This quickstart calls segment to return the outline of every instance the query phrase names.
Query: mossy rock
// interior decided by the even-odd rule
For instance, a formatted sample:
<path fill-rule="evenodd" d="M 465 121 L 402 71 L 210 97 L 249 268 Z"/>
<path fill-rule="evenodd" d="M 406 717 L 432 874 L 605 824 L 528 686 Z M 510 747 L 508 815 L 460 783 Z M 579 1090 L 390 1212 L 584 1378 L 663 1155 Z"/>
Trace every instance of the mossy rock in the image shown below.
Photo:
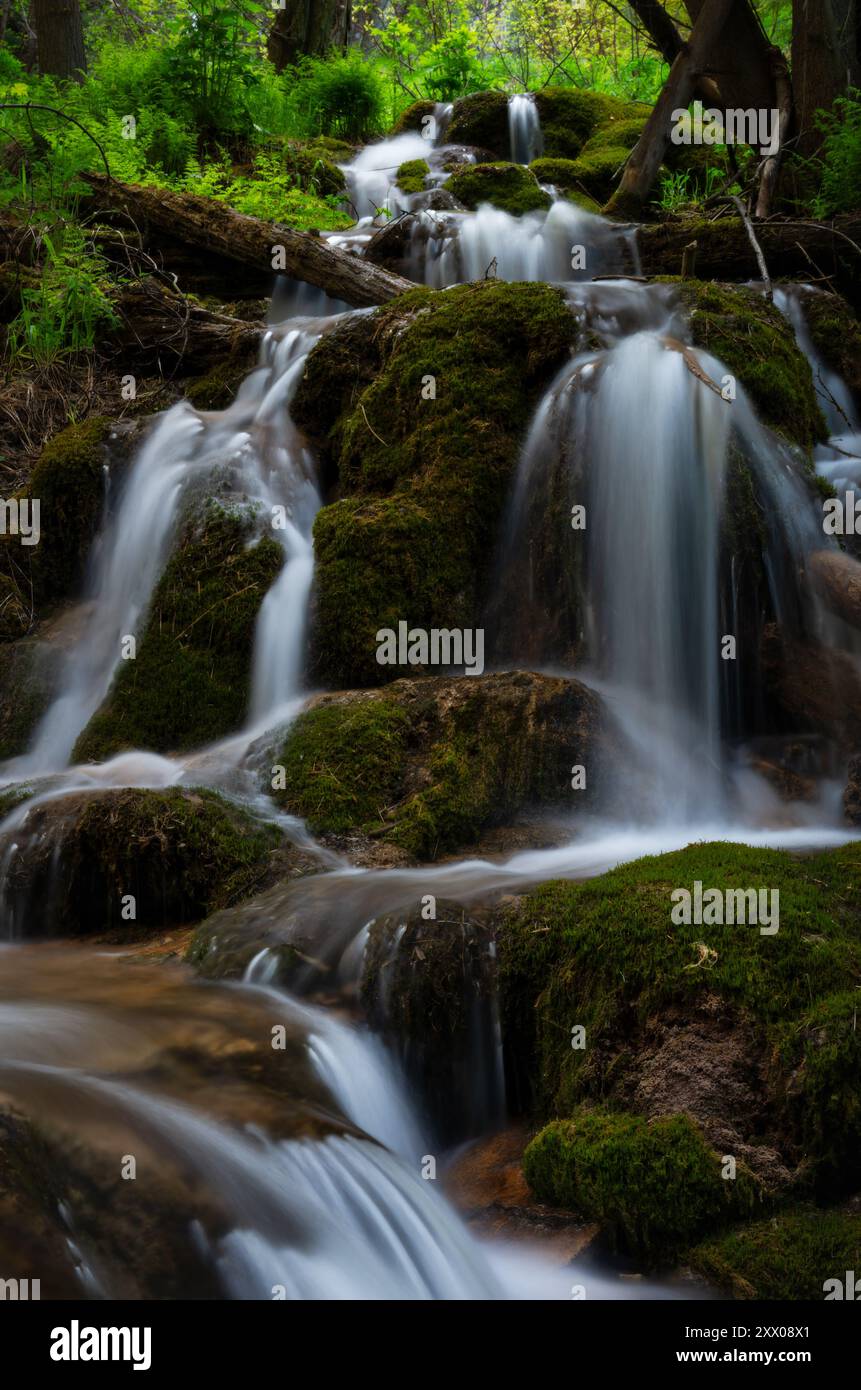
<path fill-rule="evenodd" d="M 434 116 L 437 104 L 431 99 L 420 99 L 407 107 L 400 114 L 391 130 L 392 137 L 402 134 L 412 132 L 422 133 L 425 127 L 423 123 L 428 116 Z"/>
<path fill-rule="evenodd" d="M 485 825 L 503 822 L 528 805 L 570 806 L 570 768 L 573 762 L 588 764 L 596 775 L 589 782 L 599 786 L 598 766 L 603 752 L 606 762 L 609 742 L 600 699 L 577 681 L 521 672 L 463 678 L 435 677 L 397 681 L 383 691 L 322 696 L 294 722 L 274 763 L 284 767 L 284 787 L 272 793 L 285 809 L 308 820 L 315 833 L 362 830 L 401 848 L 413 857 L 427 859 L 473 842 Z M 578 805 L 591 804 L 591 791 L 578 793 Z"/>
<path fill-rule="evenodd" d="M 536 1110 L 546 1116 L 567 1116 L 589 1099 L 627 1105 L 640 1086 L 708 1123 L 742 1124 L 741 1143 L 776 1147 L 800 1183 L 833 1192 L 861 1186 L 861 1036 L 853 1024 L 861 992 L 861 908 L 856 889 L 861 861 L 861 844 L 801 859 L 779 852 L 714 842 L 638 861 L 584 883 L 548 883 L 502 915 L 499 938 L 504 1025 L 532 1080 Z M 671 891 L 697 883 L 722 890 L 767 885 L 779 893 L 780 931 L 764 937 L 756 925 L 676 924 L 671 920 Z M 672 1089 L 655 1076 L 667 1028 L 673 1034 Z M 587 1047 L 578 1051 L 563 1044 L 574 1022 L 586 1029 Z"/>
<path fill-rule="evenodd" d="M 316 143 L 306 147 L 288 146 L 286 154 L 286 169 L 302 190 L 321 197 L 342 195 L 346 189 L 346 181 L 342 171 L 334 161 L 337 157 L 348 161 L 352 154 L 351 146 L 343 146 L 343 153 L 334 154 L 325 147 Z"/>
<path fill-rule="evenodd" d="M 853 1281 L 861 1276 L 861 1211 L 800 1206 L 702 1243 L 687 1255 L 687 1262 L 700 1274 L 736 1298 L 763 1300 L 806 1300 L 815 1301 L 858 1298 Z M 848 1296 L 846 1290 L 846 1272 L 853 1272 Z"/>
<path fill-rule="evenodd" d="M 36 463 L 25 496 L 40 502 L 40 540 L 36 546 L 23 546 L 16 537 L 8 537 L 2 545 L 4 570 L 15 578 L 21 593 L 27 593 L 31 584 L 36 604 L 71 595 L 82 581 L 90 548 L 102 518 L 105 496 L 106 445 L 112 424 L 106 417 L 93 417 L 81 423 L 68 426 L 48 442 Z"/>
<path fill-rule="evenodd" d="M 600 212 L 600 204 L 587 193 L 582 186 L 576 160 L 543 157 L 533 161 L 529 167 L 541 185 L 553 185 L 562 196 L 589 211 Z"/>
<path fill-rule="evenodd" d="M 510 158 L 511 151 L 508 118 L 508 96 L 505 92 L 487 91 L 468 95 L 456 101 L 446 136 L 447 143 L 465 145 L 488 151 L 501 160 Z"/>
<path fill-rule="evenodd" d="M 330 687 L 372 685 L 410 670 L 378 666 L 376 632 L 403 619 L 423 628 L 475 627 L 483 599 L 483 586 L 511 475 L 537 398 L 571 351 L 577 328 L 560 291 L 540 284 L 487 281 L 443 291 L 416 290 L 324 337 L 311 354 L 292 412 L 321 452 L 327 477 L 343 494 L 318 514 L 314 531 L 317 570 L 312 650 L 315 679 Z M 428 376 L 436 381 L 436 399 L 422 399 Z"/>
<path fill-rule="evenodd" d="M 534 94 L 541 124 L 544 155 L 551 158 L 576 159 L 589 139 L 600 127 L 627 131 L 634 120 L 645 119 L 648 113 L 644 108 L 605 94 L 580 89 L 561 87 L 548 87 Z M 617 143 L 621 145 L 625 143 L 625 139 L 620 138 Z"/>
<path fill-rule="evenodd" d="M 414 159 L 402 163 L 397 170 L 396 181 L 401 191 L 409 195 L 422 192 L 425 187 L 425 180 L 430 171 L 427 161 L 423 159 Z"/>
<path fill-rule="evenodd" d="M 790 440 L 808 450 L 827 433 L 818 403 L 809 364 L 799 349 L 783 315 L 756 290 L 741 286 L 729 286 L 708 281 L 677 279 L 675 283 L 680 301 L 687 314 L 693 343 L 718 358 L 743 385 L 763 422 Z"/>
<path fill-rule="evenodd" d="M 7 879 L 7 902 L 26 936 L 75 935 L 118 929 L 130 932 L 196 921 L 264 886 L 283 835 L 278 827 L 261 822 L 210 790 L 125 790 L 69 795 L 33 806 L 16 832 L 18 848 Z M 132 894 L 136 903 L 133 921 L 123 916 L 123 900 Z"/>
<path fill-rule="evenodd" d="M 570 1119 L 553 1121 L 534 1138 L 524 1152 L 523 1167 L 527 1182 L 538 1199 L 601 1222 L 602 1233 L 612 1248 L 638 1257 L 653 1265 L 670 1262 L 686 1247 L 706 1233 L 747 1217 L 761 1209 L 761 1195 L 754 1177 L 740 1164 L 732 1181 L 722 1177 L 722 1158 L 708 1145 L 698 1127 L 685 1115 L 665 1116 L 648 1123 L 639 1115 L 582 1109 Z"/>
<path fill-rule="evenodd" d="M 240 727 L 247 709 L 256 618 L 260 605 L 283 565 L 283 549 L 268 536 L 252 544 L 255 523 L 246 511 L 228 511 L 213 502 L 188 523 L 154 593 L 146 622 L 137 640 L 136 659 L 122 663 L 105 701 L 79 738 L 74 751 L 75 760 L 102 760 L 126 748 L 143 747 L 160 752 L 185 750 L 211 742 Z"/>
<path fill-rule="evenodd" d="M 446 181 L 445 188 L 467 208 L 473 210 L 486 202 L 515 216 L 535 210 L 549 208 L 552 200 L 539 186 L 536 176 L 531 170 L 521 165 L 501 162 L 463 166 Z"/>
<path fill-rule="evenodd" d="M 608 197 L 620 179 L 622 170 L 627 161 L 630 151 L 626 146 L 620 145 L 601 144 L 595 147 L 590 140 L 574 161 L 571 176 L 586 193 L 602 204 Z"/>
<path fill-rule="evenodd" d="M 32 624 L 33 614 L 13 574 L 0 572 L 0 642 L 12 641 L 27 635 Z M 7 554 L 6 559 L 12 558 Z"/>
<path fill-rule="evenodd" d="M 218 411 L 226 409 L 234 400 L 241 384 L 256 362 L 254 354 L 238 353 L 230 355 L 204 375 L 185 383 L 185 396 L 196 409 L 203 411 Z"/>
<path fill-rule="evenodd" d="M 805 319 L 812 343 L 823 362 L 846 382 L 857 403 L 861 406 L 861 322 L 847 302 L 839 295 L 829 292 L 809 290 L 804 296 L 802 303 Z"/>
<path fill-rule="evenodd" d="M 16 642 L 0 645 L 0 762 L 27 752 L 33 731 L 49 704 L 61 657 L 57 648 L 30 637 Z"/>

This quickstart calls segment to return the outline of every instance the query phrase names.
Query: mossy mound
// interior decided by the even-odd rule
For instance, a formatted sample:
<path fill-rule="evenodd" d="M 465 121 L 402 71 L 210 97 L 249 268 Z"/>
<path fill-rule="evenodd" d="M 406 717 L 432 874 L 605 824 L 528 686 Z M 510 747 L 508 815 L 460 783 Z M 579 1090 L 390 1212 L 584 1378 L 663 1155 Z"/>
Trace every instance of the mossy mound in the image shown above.
<path fill-rule="evenodd" d="M 721 360 L 746 389 L 762 421 L 794 443 L 809 449 L 814 442 L 825 437 L 825 424 L 817 400 L 809 363 L 800 351 L 783 315 L 755 289 L 694 280 L 675 280 L 679 299 L 687 314 L 693 343 Z"/>
<path fill-rule="evenodd" d="M 588 141 L 600 129 L 620 132 L 615 144 L 626 145 L 632 123 L 638 120 L 643 123 L 648 113 L 644 107 L 629 103 L 605 94 L 571 88 L 549 87 L 536 93 L 535 100 L 541 123 L 544 156 L 553 158 L 576 159 Z"/>
<path fill-rule="evenodd" d="M 311 354 L 292 412 L 320 449 L 328 477 L 338 482 L 342 496 L 318 514 L 314 533 L 317 564 L 313 658 L 315 677 L 329 687 L 373 685 L 407 671 L 376 664 L 376 632 L 404 620 L 423 628 L 473 627 L 481 610 L 482 588 L 513 468 L 538 395 L 570 352 L 577 329 L 560 292 L 545 285 L 488 281 L 440 292 L 418 289 L 324 337 Z M 426 398 L 429 385 L 435 386 L 436 398 Z"/>
<path fill-rule="evenodd" d="M 853 1282 L 861 1275 L 861 1211 L 802 1207 L 778 1213 L 769 1220 L 757 1222 L 703 1243 L 688 1254 L 688 1261 L 697 1271 L 738 1299 L 797 1300 L 858 1299 Z M 846 1289 L 846 1272 L 853 1271 L 848 1296 Z"/>
<path fill-rule="evenodd" d="M 523 1158 L 524 1175 L 537 1198 L 599 1221 L 610 1246 L 657 1264 L 673 1260 L 679 1252 L 706 1233 L 748 1216 L 760 1206 L 760 1191 L 752 1175 L 739 1165 L 733 1179 L 722 1178 L 722 1158 L 707 1144 L 699 1128 L 685 1115 L 666 1116 L 649 1123 L 637 1115 L 582 1109 L 571 1119 L 552 1122 L 528 1145 Z"/>
<path fill-rule="evenodd" d="M 128 790 L 69 795 L 32 807 L 16 833 L 18 848 L 7 879 L 7 902 L 25 935 L 77 935 L 115 929 L 131 931 L 197 921 L 263 886 L 283 834 L 277 827 L 259 822 L 212 791 L 166 790 Z M 128 894 L 134 897 L 134 918 L 122 914 Z"/>
<path fill-rule="evenodd" d="M 407 107 L 400 115 L 391 130 L 391 136 L 412 132 L 422 133 L 424 129 L 423 123 L 428 116 L 434 116 L 437 104 L 431 99 L 420 99 Z"/>
<path fill-rule="evenodd" d="M 576 160 L 543 157 L 533 161 L 529 167 L 541 185 L 553 185 L 561 195 L 589 211 L 598 212 L 600 208 L 598 202 L 587 193 L 581 183 Z"/>
<path fill-rule="evenodd" d="M 630 151 L 626 146 L 607 144 L 594 145 L 590 140 L 573 163 L 572 177 L 585 192 L 602 204 L 607 199 L 619 180 Z"/>
<path fill-rule="evenodd" d="M 473 842 L 483 826 L 509 818 L 526 805 L 571 805 L 570 768 L 577 761 L 596 771 L 607 735 L 600 700 L 580 682 L 523 672 L 454 679 L 439 677 L 397 681 L 383 691 L 321 697 L 293 725 L 275 763 L 285 768 L 285 789 L 272 793 L 287 810 L 308 820 L 316 833 L 361 830 L 398 846 L 416 858 L 428 859 Z M 590 802 L 597 775 L 578 796 L 578 806 Z"/>
<path fill-rule="evenodd" d="M 424 190 L 426 177 L 430 171 L 427 161 L 423 159 L 413 159 L 400 165 L 397 171 L 396 181 L 401 191 L 409 195 L 419 193 Z"/>
<path fill-rule="evenodd" d="M 585 1100 L 601 1100 L 653 1114 L 687 1111 L 708 1128 L 717 1121 L 737 1134 L 746 1161 L 754 1168 L 753 1145 L 773 1146 L 794 1171 L 796 1182 L 854 1190 L 861 1182 L 861 1037 L 853 1022 L 861 993 L 861 905 L 857 892 L 861 845 L 800 859 L 782 853 L 715 842 L 637 861 L 586 883 L 546 883 L 503 916 L 500 928 L 500 964 L 506 1029 L 523 1057 L 522 1070 L 532 1079 L 535 1107 L 543 1116 L 568 1116 Z M 764 937 L 757 925 L 677 924 L 671 920 L 671 892 L 697 883 L 723 890 L 766 886 L 779 892 L 779 931 Z M 574 1023 L 585 1027 L 586 1045 L 581 1051 L 563 1045 Z"/>
<path fill-rule="evenodd" d="M 80 737 L 73 754 L 77 761 L 100 760 L 129 747 L 144 747 L 160 752 L 183 750 L 211 742 L 239 727 L 247 709 L 255 623 L 260 604 L 283 565 L 283 550 L 268 536 L 250 545 L 255 525 L 248 512 L 230 512 L 212 502 L 201 515 L 188 523 L 154 593 L 146 623 L 137 641 L 136 658 L 123 663 L 104 702 Z"/>
<path fill-rule="evenodd" d="M 286 148 L 286 168 L 298 188 L 321 197 L 337 196 L 345 192 L 347 182 L 335 159 L 346 161 L 352 157 L 352 147 L 346 145 L 332 150 L 316 141 L 308 146 L 291 145 Z"/>
<path fill-rule="evenodd" d="M 861 322 L 847 302 L 838 294 L 811 290 L 805 293 L 802 303 L 805 319 L 812 342 L 822 361 L 846 382 L 857 403 L 861 404 Z"/>
<path fill-rule="evenodd" d="M 446 136 L 447 143 L 466 145 L 488 151 L 501 160 L 510 158 L 511 151 L 508 119 L 508 95 L 503 92 L 487 91 L 468 95 L 456 101 Z"/>
<path fill-rule="evenodd" d="M 185 396 L 197 410 L 205 411 L 224 410 L 232 403 L 241 384 L 255 363 L 255 355 L 246 353 L 232 353 L 206 374 L 185 383 Z"/>
<path fill-rule="evenodd" d="M 102 517 L 105 495 L 106 444 L 111 426 L 107 417 L 93 417 L 81 423 L 70 425 L 50 440 L 36 463 L 25 496 L 40 502 L 40 540 L 36 546 L 23 546 L 17 537 L 8 537 L 2 545 L 4 568 L 22 594 L 31 592 L 37 604 L 69 595 L 81 584 L 89 551 Z"/>
<path fill-rule="evenodd" d="M 550 197 L 540 188 L 535 174 L 524 166 L 505 162 L 498 162 L 463 166 L 446 181 L 445 188 L 467 208 L 473 210 L 483 204 L 488 203 L 515 216 L 539 209 L 547 209 L 551 203 Z"/>

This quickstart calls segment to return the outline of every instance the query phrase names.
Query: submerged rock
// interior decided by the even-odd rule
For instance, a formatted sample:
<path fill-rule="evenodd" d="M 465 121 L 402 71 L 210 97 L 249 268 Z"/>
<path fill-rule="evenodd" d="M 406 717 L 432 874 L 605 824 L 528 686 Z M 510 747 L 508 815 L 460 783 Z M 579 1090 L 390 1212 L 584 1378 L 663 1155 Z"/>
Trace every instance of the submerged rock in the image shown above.
<path fill-rule="evenodd" d="M 306 818 L 314 831 L 338 834 L 357 829 L 401 848 L 411 857 L 428 860 L 474 843 L 484 826 L 512 819 L 529 806 L 555 806 L 573 810 L 593 806 L 602 789 L 606 795 L 614 742 L 600 698 L 579 682 L 526 671 L 464 678 L 434 677 L 397 681 L 380 692 L 364 691 L 319 696 L 295 722 L 274 761 L 284 768 L 284 788 L 272 793 L 288 811 Z M 571 769 L 577 763 L 589 769 L 584 790 L 571 791 Z"/>
<path fill-rule="evenodd" d="M 116 930 L 122 939 L 136 931 L 195 921 L 261 888 L 275 870 L 273 857 L 284 839 L 276 826 L 262 823 L 212 791 L 166 790 L 119 790 L 65 795 L 33 805 L 6 835 L 17 844 L 9 859 L 3 885 L 4 912 L 15 930 L 23 936 L 77 935 Z"/>
<path fill-rule="evenodd" d="M 355 316 L 323 338 L 311 354 L 292 412 L 322 453 L 325 473 L 338 498 L 319 512 L 314 533 L 317 564 L 312 641 L 312 674 L 324 686 L 372 685 L 404 671 L 376 663 L 376 632 L 403 619 L 418 627 L 471 628 L 478 621 L 496 530 L 526 428 L 540 393 L 571 350 L 577 328 L 560 292 L 545 285 L 487 281 L 440 292 L 417 289 L 369 315 Z"/>

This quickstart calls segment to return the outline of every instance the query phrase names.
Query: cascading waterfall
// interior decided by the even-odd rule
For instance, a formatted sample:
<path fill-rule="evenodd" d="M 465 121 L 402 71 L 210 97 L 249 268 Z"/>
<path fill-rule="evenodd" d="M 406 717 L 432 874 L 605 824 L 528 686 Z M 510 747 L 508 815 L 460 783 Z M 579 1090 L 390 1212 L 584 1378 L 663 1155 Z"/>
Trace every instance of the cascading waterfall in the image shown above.
<path fill-rule="evenodd" d="M 54 964 L 52 948 L 0 947 L 7 970 L 0 980 L 0 1088 L 54 1122 L 73 1119 L 114 1130 L 125 1149 L 140 1135 L 165 1162 L 192 1171 L 222 1221 L 208 1230 L 196 1211 L 187 1212 L 188 1239 L 228 1297 L 269 1299 L 278 1287 L 290 1298 L 566 1298 L 569 1276 L 497 1247 L 478 1245 L 417 1164 L 434 1140 L 417 1122 L 423 1107 L 388 1048 L 354 1018 L 372 923 L 385 914 L 408 912 L 426 892 L 458 902 L 483 900 L 555 877 L 586 877 L 626 859 L 681 847 L 697 836 L 803 848 L 845 843 L 847 831 L 815 817 L 775 831 L 753 821 L 727 791 L 719 633 L 729 602 L 720 560 L 726 469 L 733 446 L 749 461 L 768 512 L 768 574 L 774 611 L 828 639 L 827 622 L 813 599 L 802 605 L 793 573 L 824 537 L 790 459 L 761 427 L 742 392 L 731 406 L 712 387 L 724 370 L 716 359 L 684 347 L 668 287 L 590 283 L 593 276 L 637 273 L 634 235 L 557 198 L 548 211 L 515 218 L 488 206 L 473 214 L 427 210 L 425 194 L 403 195 L 395 186 L 400 163 L 427 158 L 430 186 L 443 181 L 449 107 L 436 110 L 436 143 L 409 133 L 367 148 L 344 170 L 359 225 L 330 239 L 360 252 L 376 229 L 379 207 L 394 215 L 416 209 L 409 274 L 437 289 L 487 275 L 565 283 L 585 341 L 541 401 L 525 444 L 499 549 L 516 597 L 499 629 L 500 656 L 579 671 L 588 665 L 645 768 L 650 787 L 624 824 L 603 822 L 556 849 L 524 851 L 499 864 L 476 859 L 421 869 L 360 871 L 329 855 L 326 871 L 279 885 L 267 899 L 267 948 L 254 957 L 241 987 L 202 985 L 166 967 L 131 966 L 104 952 L 67 952 Z M 298 708 L 313 569 L 311 525 L 320 502 L 314 464 L 288 411 L 309 350 L 331 321 L 295 316 L 331 313 L 331 302 L 292 289 L 288 322 L 271 329 L 255 368 L 227 411 L 202 414 L 179 404 L 154 424 L 95 548 L 84 628 L 28 755 L 5 769 L 5 780 L 52 774 L 35 800 L 9 812 L 0 843 L 0 879 L 26 843 L 27 810 L 67 791 L 238 777 L 252 741 Z M 139 751 L 58 777 L 117 670 L 121 638 L 140 628 L 187 501 L 214 492 L 253 505 L 284 549 L 284 566 L 258 613 L 248 727 L 228 741 L 179 760 Z M 241 1086 L 215 1086 L 209 1056 L 172 1065 L 213 1039 L 212 1057 L 243 1057 L 274 1024 L 283 1022 L 294 1042 L 295 1132 L 285 1136 Z M 477 1128 L 497 1122 L 502 1088 L 497 1000 L 476 1007 L 470 1084 L 485 1107 Z M 578 544 L 567 515 L 573 503 L 586 506 L 588 540 L 574 573 L 550 552 L 554 596 L 547 602 L 536 537 L 561 495 L 564 506 L 554 544 Z M 526 164 L 540 152 L 540 123 L 533 99 L 517 95 L 508 103 L 513 158 Z M 63 1218 L 88 1296 L 115 1296 L 114 1272 L 95 1267 L 70 1209 Z M 843 385 L 822 375 L 835 437 L 843 415 L 857 429 Z M 236 909 L 233 934 L 259 940 L 261 906 L 253 902 Z M 779 300 L 810 356 L 798 300 L 788 294 Z M 295 949 L 288 996 L 282 988 L 281 943 Z M 620 1285 L 594 1279 L 596 1296 L 621 1296 Z M 587 266 L 576 270 L 571 251 L 588 248 Z"/>
<path fill-rule="evenodd" d="M 508 104 L 508 119 L 512 162 L 527 165 L 543 153 L 543 140 L 538 109 L 534 97 L 529 94 L 518 94 L 510 96 Z"/>

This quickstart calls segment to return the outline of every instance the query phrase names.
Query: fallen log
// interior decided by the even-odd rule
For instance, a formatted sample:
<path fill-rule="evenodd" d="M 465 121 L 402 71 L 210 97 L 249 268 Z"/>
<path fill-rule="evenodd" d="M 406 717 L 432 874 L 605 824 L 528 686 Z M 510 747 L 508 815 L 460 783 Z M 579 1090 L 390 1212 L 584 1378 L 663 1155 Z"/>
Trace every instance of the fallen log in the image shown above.
<path fill-rule="evenodd" d="M 98 196 L 102 206 L 127 215 L 136 226 L 170 236 L 209 253 L 217 253 L 238 263 L 274 274 L 279 272 L 310 284 L 357 308 L 385 303 L 414 286 L 408 280 L 335 247 L 316 235 L 242 214 L 217 201 L 190 194 L 179 194 L 162 189 L 121 183 L 90 172 L 82 176 Z"/>
<path fill-rule="evenodd" d="M 240 320 L 208 310 L 153 277 L 146 277 L 120 287 L 111 297 L 117 322 L 107 330 L 97 347 L 104 356 L 120 352 L 124 369 L 156 370 L 165 375 L 185 377 L 206 373 L 226 360 L 247 361 L 250 366 L 265 328 L 265 324 Z"/>
<path fill-rule="evenodd" d="M 858 311 L 861 306 L 861 212 L 835 218 L 832 223 L 775 220 L 757 223 L 756 234 L 772 279 L 793 278 L 820 283 L 828 278 Z M 710 221 L 706 219 L 682 219 L 641 226 L 637 235 L 643 275 L 652 276 L 680 275 L 686 246 L 697 240 L 697 272 L 698 278 L 734 281 L 761 278 L 757 257 L 741 219 L 733 216 Z"/>

